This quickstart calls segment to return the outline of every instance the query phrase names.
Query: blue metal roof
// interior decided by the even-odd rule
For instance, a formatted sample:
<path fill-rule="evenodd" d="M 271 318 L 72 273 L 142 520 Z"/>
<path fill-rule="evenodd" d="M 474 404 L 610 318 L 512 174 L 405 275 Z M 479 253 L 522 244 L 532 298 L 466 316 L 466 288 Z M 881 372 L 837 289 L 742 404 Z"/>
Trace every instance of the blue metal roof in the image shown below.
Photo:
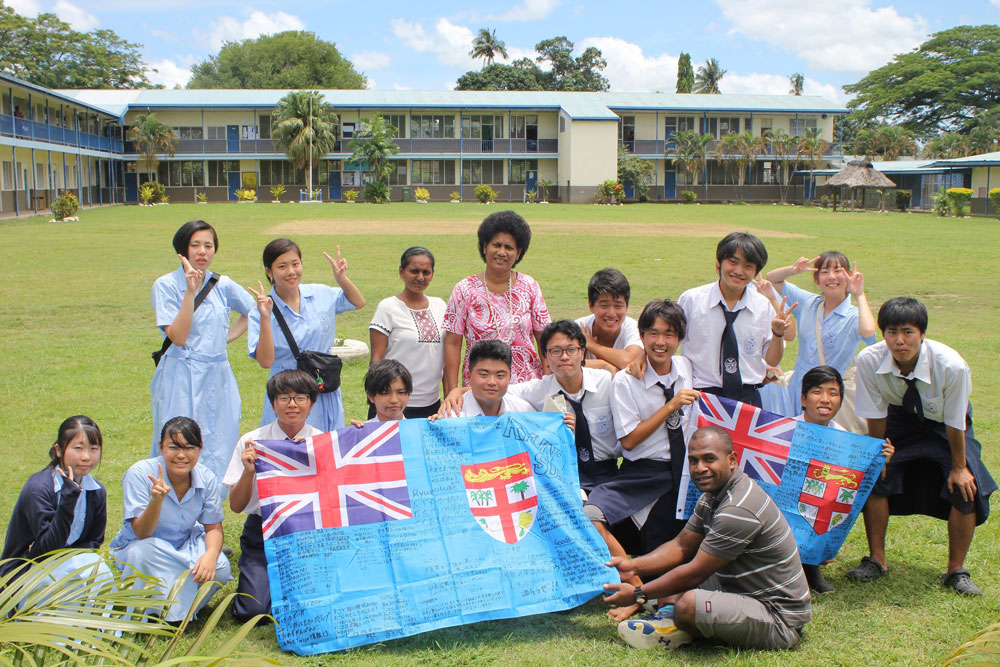
<path fill-rule="evenodd" d="M 987 167 L 1000 166 L 1000 152 L 987 153 L 959 158 L 938 160 L 933 162 L 928 166 L 939 167 L 949 167 L 953 168 L 960 167 Z"/>
<path fill-rule="evenodd" d="M 320 90 L 328 102 L 337 108 L 380 109 L 398 108 L 417 109 L 493 109 L 560 110 L 575 120 L 617 120 L 618 116 L 611 110 L 628 111 L 650 110 L 684 113 L 724 112 L 763 113 L 848 113 L 846 109 L 820 97 L 784 95 L 714 95 L 649 93 L 525 91 Z M 92 105 L 97 105 L 123 116 L 128 110 L 176 108 L 271 108 L 290 90 L 172 89 L 149 89 L 140 91 L 86 90 L 69 90 L 61 92 Z"/>
<path fill-rule="evenodd" d="M 90 108 L 91 110 L 111 116 L 120 117 L 119 113 L 111 111 L 104 107 L 84 101 L 73 94 L 75 91 L 63 90 L 54 90 L 43 87 L 0 72 L 0 80 L 38 92 L 45 95 Z M 112 93 L 118 91 L 101 91 Z"/>

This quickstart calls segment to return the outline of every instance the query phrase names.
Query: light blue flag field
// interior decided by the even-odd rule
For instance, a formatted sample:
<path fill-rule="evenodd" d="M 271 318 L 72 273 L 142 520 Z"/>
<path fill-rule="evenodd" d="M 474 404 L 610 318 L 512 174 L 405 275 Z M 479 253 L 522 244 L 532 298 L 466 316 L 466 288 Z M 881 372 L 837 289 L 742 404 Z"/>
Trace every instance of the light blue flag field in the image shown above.
<path fill-rule="evenodd" d="M 372 423 L 315 436 L 303 442 L 258 441 L 257 480 L 277 637 L 281 648 L 303 655 L 334 651 L 462 624 L 564 610 L 578 606 L 603 593 L 602 585 L 608 580 L 608 549 L 582 511 L 574 439 L 559 413 L 509 413 L 498 418 L 485 417 Z"/>
<path fill-rule="evenodd" d="M 882 440 L 777 415 L 744 403 L 704 393 L 699 400 L 699 427 L 709 425 L 719 426 L 730 434 L 743 471 L 767 492 L 780 508 L 793 532 L 803 563 L 817 565 L 835 556 L 846 539 L 883 468 Z M 689 517 L 700 495 L 685 471 L 680 488 L 684 518 Z"/>

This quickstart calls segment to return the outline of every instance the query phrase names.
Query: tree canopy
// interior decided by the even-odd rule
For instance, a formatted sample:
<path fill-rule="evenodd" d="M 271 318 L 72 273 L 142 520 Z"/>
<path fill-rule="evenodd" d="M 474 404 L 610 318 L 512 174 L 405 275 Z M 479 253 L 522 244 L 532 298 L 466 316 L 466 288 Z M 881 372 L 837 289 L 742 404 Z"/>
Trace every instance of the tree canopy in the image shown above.
<path fill-rule="evenodd" d="M 694 72 L 692 67 L 690 54 L 683 52 L 679 55 L 676 82 L 676 93 L 692 93 L 694 85 Z"/>
<path fill-rule="evenodd" d="M 469 52 L 469 56 L 475 59 L 484 59 L 486 66 L 492 65 L 496 56 L 499 55 L 505 60 L 509 57 L 505 43 L 497 38 L 495 30 L 491 31 L 485 28 L 481 28 L 472 43 L 473 47 Z"/>
<path fill-rule="evenodd" d="M 961 26 L 938 32 L 914 51 L 896 55 L 891 62 L 871 72 L 859 81 L 844 87 L 845 92 L 857 96 L 848 103 L 854 117 L 860 120 L 882 120 L 903 125 L 917 135 L 925 137 L 947 130 L 969 130 L 978 124 L 978 117 L 1000 104 L 1000 26 L 994 25 Z"/>
<path fill-rule="evenodd" d="M 276 148 L 284 151 L 295 169 L 308 169 L 307 181 L 310 185 L 310 198 L 311 200 L 312 165 L 317 163 L 322 156 L 333 151 L 337 138 L 338 116 L 322 94 L 314 90 L 288 92 L 276 105 L 273 116 L 272 139 Z"/>
<path fill-rule="evenodd" d="M 366 87 L 367 79 L 355 70 L 353 64 L 342 56 L 334 44 L 317 38 L 314 33 L 303 31 L 287 31 L 224 44 L 218 53 L 207 60 L 192 66 L 192 79 L 187 83 L 187 88 L 278 89 L 294 88 L 361 89 Z"/>
<path fill-rule="evenodd" d="M 52 13 L 43 13 L 34 18 L 22 16 L 7 6 L 0 4 L 0 70 L 4 73 L 47 88 L 137 88 L 152 87 L 145 73 L 146 65 L 140 54 L 141 45 L 126 41 L 110 30 L 103 29 L 80 33 Z"/>
<path fill-rule="evenodd" d="M 607 64 L 601 51 L 595 47 L 588 47 L 577 58 L 572 55 L 574 44 L 565 37 L 561 36 L 542 41 L 535 45 L 536 57 L 534 61 L 524 57 L 509 64 L 490 63 L 478 71 L 469 71 L 457 80 L 456 90 L 542 90 L 565 91 L 605 91 L 609 89 L 609 83 L 602 73 Z M 546 65 L 546 69 L 541 68 L 542 63 Z"/>

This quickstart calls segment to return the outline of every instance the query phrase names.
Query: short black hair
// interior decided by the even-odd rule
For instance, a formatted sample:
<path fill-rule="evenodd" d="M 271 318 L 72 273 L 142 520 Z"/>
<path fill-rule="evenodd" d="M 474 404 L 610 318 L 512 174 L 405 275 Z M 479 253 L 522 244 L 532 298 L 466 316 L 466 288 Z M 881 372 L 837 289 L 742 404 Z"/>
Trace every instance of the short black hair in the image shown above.
<path fill-rule="evenodd" d="M 407 266 L 411 258 L 415 256 L 425 255 L 429 258 L 432 270 L 435 268 L 435 258 L 431 251 L 422 246 L 413 246 L 406 249 L 401 256 L 400 261 L 400 270 L 404 270 Z"/>
<path fill-rule="evenodd" d="M 686 334 L 686 317 L 684 311 L 677 303 L 667 299 L 656 299 L 646 304 L 638 320 L 638 328 L 641 335 L 654 326 L 657 317 L 662 319 L 673 328 L 679 339 L 683 339 Z"/>
<path fill-rule="evenodd" d="M 511 210 L 494 212 L 483 220 L 478 229 L 478 238 L 479 250 L 482 260 L 486 260 L 485 248 L 498 234 L 503 233 L 511 234 L 517 247 L 518 255 L 512 266 L 516 266 L 526 253 L 530 244 L 531 232 L 529 225 L 521 215 Z"/>
<path fill-rule="evenodd" d="M 815 283 L 819 284 L 819 270 L 829 263 L 842 267 L 846 271 L 850 271 L 850 263 L 846 255 L 839 251 L 833 250 L 829 250 L 822 253 L 813 265 L 817 271 L 813 272 L 813 279 Z"/>
<path fill-rule="evenodd" d="M 717 262 L 721 264 L 725 260 L 735 256 L 736 252 L 740 251 L 746 260 L 754 264 L 758 273 L 762 271 L 767 262 L 768 256 L 765 246 L 759 238 L 746 232 L 731 232 L 718 243 L 716 253 Z"/>
<path fill-rule="evenodd" d="M 540 348 L 543 354 L 547 354 L 547 348 L 549 340 L 557 333 L 562 333 L 572 340 L 576 341 L 582 348 L 586 348 L 586 338 L 580 326 L 574 321 L 566 319 L 556 321 L 552 322 L 546 326 L 540 334 L 539 343 Z"/>
<path fill-rule="evenodd" d="M 909 324 L 917 327 L 922 334 L 926 332 L 928 321 L 928 313 L 925 305 L 913 297 L 895 297 L 883 303 L 879 310 L 877 320 L 878 326 L 883 334 L 888 327 L 899 327 Z"/>
<path fill-rule="evenodd" d="M 590 280 L 588 286 L 588 301 L 592 306 L 601 295 L 606 294 L 616 297 L 623 297 L 627 305 L 630 299 L 630 283 L 622 272 L 614 268 L 605 268 L 595 273 Z"/>
<path fill-rule="evenodd" d="M 302 254 L 300 248 L 295 242 L 287 238 L 279 238 L 271 241 L 265 247 L 262 256 L 263 265 L 266 271 L 269 270 L 278 257 L 290 251 L 294 251 L 301 260 Z M 267 275 L 268 282 L 273 284 L 273 280 L 271 276 Z"/>
<path fill-rule="evenodd" d="M 510 346 L 505 342 L 498 340 L 481 340 L 472 345 L 470 350 L 468 368 L 470 372 L 480 361 L 487 360 L 494 360 L 501 361 L 510 368 L 512 361 L 512 357 Z"/>
<path fill-rule="evenodd" d="M 279 395 L 288 394 L 308 394 L 311 404 L 315 404 L 318 394 L 317 382 L 307 373 L 298 369 L 289 369 L 278 372 L 267 380 L 266 391 L 269 403 L 273 403 Z"/>
<path fill-rule="evenodd" d="M 821 365 L 813 368 L 806 372 L 802 377 L 801 396 L 805 397 L 812 388 L 818 387 L 827 382 L 836 381 L 840 390 L 842 396 L 844 392 L 844 384 L 843 379 L 838 370 L 828 365 Z"/>
<path fill-rule="evenodd" d="M 188 259 L 188 251 L 191 237 L 198 231 L 207 230 L 211 231 L 216 253 L 219 249 L 218 237 L 214 228 L 208 223 L 202 220 L 193 220 L 186 223 L 179 228 L 175 234 L 172 241 L 173 247 L 177 254 L 181 255 Z"/>
<path fill-rule="evenodd" d="M 56 440 L 49 450 L 50 461 L 49 465 L 54 468 L 63 465 L 65 456 L 66 446 L 75 438 L 78 433 L 82 432 L 86 435 L 88 442 L 102 448 L 103 444 L 102 434 L 97 424 L 90 417 L 83 415 L 77 415 L 65 419 L 61 424 L 58 431 Z"/>
<path fill-rule="evenodd" d="M 690 443 L 692 443 L 697 439 L 701 439 L 710 436 L 716 436 L 722 444 L 726 455 L 733 453 L 733 443 L 730 434 L 723 428 L 713 425 L 709 425 L 698 428 L 691 436 Z"/>
<path fill-rule="evenodd" d="M 364 388 L 367 395 L 376 395 L 389 392 L 393 381 L 398 378 L 403 381 L 407 394 L 411 394 L 413 389 L 411 373 L 403 364 L 396 360 L 390 359 L 382 359 L 371 364 L 364 378 Z"/>
<path fill-rule="evenodd" d="M 161 445 L 164 440 L 177 434 L 182 435 L 187 444 L 195 446 L 201 449 L 203 445 L 201 430 L 198 424 L 193 419 L 183 416 L 178 416 L 171 419 L 165 423 L 161 430 L 160 439 Z"/>

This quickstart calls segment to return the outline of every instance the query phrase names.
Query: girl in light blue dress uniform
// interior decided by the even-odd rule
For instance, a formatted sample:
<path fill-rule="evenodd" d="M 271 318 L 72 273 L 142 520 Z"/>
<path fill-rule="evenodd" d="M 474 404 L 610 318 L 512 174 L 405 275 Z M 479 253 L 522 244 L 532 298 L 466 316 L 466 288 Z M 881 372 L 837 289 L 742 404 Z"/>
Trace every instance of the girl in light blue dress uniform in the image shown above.
<path fill-rule="evenodd" d="M 218 276 L 218 282 L 196 311 L 192 309 L 195 297 L 213 275 L 209 267 L 218 248 L 216 231 L 205 221 L 191 221 L 182 226 L 174 236 L 173 245 L 181 261 L 181 268 L 156 280 L 150 297 L 156 316 L 156 324 L 173 343 L 160 360 L 150 386 L 154 430 L 150 456 L 159 456 L 159 442 L 156 438 L 167 421 L 177 416 L 191 417 L 201 426 L 205 445 L 200 462 L 219 478 L 223 475 L 240 434 L 239 423 L 241 415 L 240 394 L 227 357 L 227 344 L 246 332 L 247 314 L 254 304 L 250 294 L 226 276 Z M 230 313 L 235 310 L 241 317 L 230 328 Z"/>
<path fill-rule="evenodd" d="M 220 480 L 208 469 L 199 463 L 202 441 L 198 424 L 186 417 L 176 417 L 165 424 L 161 433 L 160 456 L 134 463 L 122 478 L 124 517 L 122 528 L 110 545 L 114 554 L 122 563 L 159 580 L 157 587 L 161 598 L 165 597 L 181 573 L 190 568 L 191 575 L 181 589 L 176 603 L 170 607 L 163 619 L 169 622 L 181 622 L 192 607 L 198 589 L 202 583 L 214 581 L 219 588 L 233 578 L 229 561 L 221 552 L 223 541 Z M 208 595 L 194 611 L 195 615 L 208 600 Z"/>
<path fill-rule="evenodd" d="M 49 451 L 51 461 L 46 468 L 32 475 L 21 489 L 8 526 L 2 557 L 9 560 L 0 567 L 0 575 L 5 575 L 18 567 L 19 559 L 39 559 L 51 551 L 69 548 L 98 549 L 104 541 L 106 522 L 106 490 L 91 474 L 100 462 L 102 450 L 102 435 L 96 423 L 87 416 L 78 415 L 64 420 L 59 429 L 57 439 Z M 68 559 L 52 572 L 53 582 L 84 566 L 91 565 L 110 576 L 110 572 L 98 553 L 83 553 Z M 89 576 L 94 570 L 85 570 L 81 576 Z"/>
<path fill-rule="evenodd" d="M 365 301 L 359 290 L 347 276 L 347 261 L 341 257 L 339 245 L 336 258 L 324 253 L 332 267 L 338 287 L 316 284 L 301 284 L 302 270 L 301 250 L 292 240 L 281 238 L 270 242 L 264 249 L 263 262 L 267 278 L 273 286 L 270 295 L 274 308 L 280 309 L 300 351 L 329 351 L 336 335 L 336 315 L 364 307 Z M 259 306 L 250 313 L 248 340 L 249 356 L 257 361 L 262 368 L 270 368 L 270 378 L 281 371 L 298 368 L 284 335 L 273 314 L 262 319 Z M 338 389 L 332 392 L 320 393 L 306 423 L 324 433 L 345 427 L 341 393 Z M 272 406 L 265 396 L 261 427 L 276 420 Z"/>
<path fill-rule="evenodd" d="M 775 269 L 766 274 L 776 291 L 786 297 L 788 303 L 799 303 L 792 311 L 797 320 L 799 345 L 793 374 L 786 388 L 771 382 L 762 389 L 763 409 L 790 417 L 802 415 L 801 394 L 802 376 L 811 369 L 824 364 L 831 366 L 844 375 L 853 363 L 860 344 L 870 345 L 875 342 L 876 325 L 865 295 L 863 275 L 850 265 L 847 256 L 837 251 L 827 251 L 812 259 L 802 257 L 792 265 Z M 788 277 L 810 271 L 822 294 L 814 294 L 786 281 Z M 852 418 L 853 405 L 844 404 L 842 420 Z M 822 343 L 822 359 L 818 345 L 817 321 L 819 315 Z M 855 299 L 856 305 L 851 304 L 851 296 Z"/>

